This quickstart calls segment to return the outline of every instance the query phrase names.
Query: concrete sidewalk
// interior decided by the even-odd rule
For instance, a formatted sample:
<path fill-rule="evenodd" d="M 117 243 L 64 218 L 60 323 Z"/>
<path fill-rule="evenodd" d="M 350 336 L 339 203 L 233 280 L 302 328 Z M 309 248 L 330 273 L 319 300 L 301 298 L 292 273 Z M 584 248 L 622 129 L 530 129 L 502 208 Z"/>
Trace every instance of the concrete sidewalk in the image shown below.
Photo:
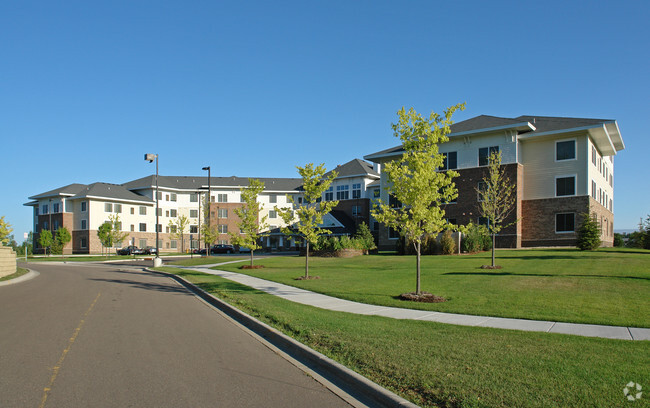
<path fill-rule="evenodd" d="M 366 315 L 375 315 L 400 319 L 420 320 L 467 326 L 489 327 L 493 328 L 567 334 L 590 337 L 598 337 L 612 339 L 635 340 L 650 340 L 650 329 L 629 327 L 597 325 L 531 320 L 470 315 L 437 312 L 390 307 L 365 304 L 341 299 L 274 282 L 237 273 L 210 269 L 208 268 L 230 263 L 242 262 L 241 260 L 197 267 L 179 266 L 179 268 L 196 270 L 208 274 L 216 275 L 291 301 L 324 309 Z"/>

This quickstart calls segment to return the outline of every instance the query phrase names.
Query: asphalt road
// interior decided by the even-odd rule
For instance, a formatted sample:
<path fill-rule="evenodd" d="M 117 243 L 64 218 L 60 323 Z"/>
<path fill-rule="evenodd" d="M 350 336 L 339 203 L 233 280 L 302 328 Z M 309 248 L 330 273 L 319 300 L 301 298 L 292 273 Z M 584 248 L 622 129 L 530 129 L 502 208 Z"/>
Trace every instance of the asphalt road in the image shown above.
<path fill-rule="evenodd" d="M 127 266 L 111 265 L 32 264 L 28 266 L 41 273 L 37 278 L 21 283 L 0 287 L 0 407 L 306 407 L 349 407 L 343 400 L 171 280 Z"/>

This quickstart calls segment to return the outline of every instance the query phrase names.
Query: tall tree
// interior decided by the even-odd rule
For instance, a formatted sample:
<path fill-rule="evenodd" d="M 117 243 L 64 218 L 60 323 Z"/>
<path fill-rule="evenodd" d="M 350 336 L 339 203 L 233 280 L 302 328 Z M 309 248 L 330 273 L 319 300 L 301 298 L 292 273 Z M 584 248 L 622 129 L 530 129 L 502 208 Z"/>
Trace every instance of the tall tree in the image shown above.
<path fill-rule="evenodd" d="M 206 196 L 203 200 L 203 204 L 204 224 L 201 225 L 200 233 L 206 247 L 206 255 L 210 256 L 210 248 L 213 243 L 218 239 L 219 235 L 217 228 L 217 226 L 212 224 L 211 215 L 210 199 L 206 193 Z"/>
<path fill-rule="evenodd" d="M 445 228 L 449 228 L 442 205 L 451 201 L 458 196 L 453 179 L 459 175 L 453 170 L 439 171 L 444 161 L 444 155 L 439 152 L 437 144 L 447 142 L 453 114 L 456 110 L 464 110 L 465 103 L 449 107 L 442 116 L 432 111 L 427 119 L 412 108 L 407 111 L 403 108 L 398 111 L 398 122 L 391 125 L 395 136 L 401 140 L 404 151 L 402 157 L 384 165 L 383 171 L 387 176 L 388 185 L 387 190 L 401 205 L 392 205 L 379 201 L 371 213 L 376 220 L 397 231 L 409 242 L 413 243 L 416 254 L 416 294 L 421 295 L 420 275 L 422 241 L 427 234 L 437 234 Z"/>
<path fill-rule="evenodd" d="M 113 238 L 111 233 L 112 229 L 112 225 L 109 221 L 105 221 L 104 223 L 100 225 L 97 231 L 97 235 L 99 240 L 102 245 L 102 248 L 109 248 L 113 246 Z M 107 252 L 108 254 L 108 249 Z"/>
<path fill-rule="evenodd" d="M 53 242 L 53 237 L 51 231 L 46 229 L 47 230 L 41 230 L 40 234 L 39 235 L 39 240 L 38 240 L 41 247 L 44 248 L 45 254 L 46 256 L 47 254 L 47 248 L 52 246 Z"/>
<path fill-rule="evenodd" d="M 170 233 L 171 237 L 175 239 L 181 239 L 181 252 L 185 252 L 184 249 L 184 235 L 188 228 L 190 223 L 190 219 L 184 215 L 182 215 L 173 220 L 169 220 Z"/>
<path fill-rule="evenodd" d="M 241 201 L 245 203 L 245 207 L 235 208 L 234 211 L 241 221 L 237 224 L 241 233 L 229 232 L 232 243 L 236 245 L 245 247 L 250 249 L 250 265 L 253 266 L 254 255 L 254 251 L 261 248 L 258 240 L 264 235 L 260 231 L 266 230 L 270 225 L 266 222 L 269 215 L 260 216 L 262 205 L 258 200 L 258 196 L 264 189 L 264 183 L 257 179 L 249 179 L 249 186 L 241 188 Z"/>
<path fill-rule="evenodd" d="M 64 248 L 66 244 L 70 242 L 72 238 L 70 233 L 68 229 L 65 227 L 61 227 L 57 229 L 55 236 L 55 240 L 57 244 L 57 246 L 61 248 L 61 253 L 63 256 L 63 248 Z"/>
<path fill-rule="evenodd" d="M 3 245 L 7 245 L 9 242 L 9 236 L 12 232 L 13 230 L 11 226 L 8 222 L 5 221 L 5 216 L 0 216 L 0 243 Z"/>
<path fill-rule="evenodd" d="M 331 211 L 338 203 L 338 201 L 321 201 L 323 193 L 328 189 L 332 182 L 338 175 L 337 171 L 332 171 L 328 177 L 325 177 L 326 170 L 323 163 L 315 168 L 313 163 L 309 163 L 303 167 L 297 167 L 299 175 L 302 177 L 303 184 L 302 185 L 304 195 L 302 204 L 293 203 L 293 198 L 289 195 L 289 202 L 294 204 L 295 210 L 291 208 L 282 208 L 274 207 L 287 226 L 282 229 L 285 234 L 290 235 L 297 231 L 299 235 L 305 239 L 306 244 L 305 267 L 305 279 L 309 279 L 309 248 L 310 244 L 316 244 L 320 235 L 325 234 L 330 234 L 331 231 L 319 227 L 323 222 L 323 217 Z"/>
<path fill-rule="evenodd" d="M 492 152 L 489 157 L 488 170 L 479 188 L 476 189 L 479 202 L 479 212 L 488 222 L 487 228 L 492 238 L 492 266 L 495 267 L 495 237 L 502 229 L 517 222 L 517 220 L 504 226 L 504 223 L 514 209 L 516 200 L 516 186 L 505 173 L 505 166 L 501 166 L 502 160 L 501 152 Z"/>
<path fill-rule="evenodd" d="M 127 232 L 122 232 L 122 226 L 118 214 L 113 214 L 108 217 L 111 224 L 111 234 L 113 246 L 120 243 L 130 234 Z"/>

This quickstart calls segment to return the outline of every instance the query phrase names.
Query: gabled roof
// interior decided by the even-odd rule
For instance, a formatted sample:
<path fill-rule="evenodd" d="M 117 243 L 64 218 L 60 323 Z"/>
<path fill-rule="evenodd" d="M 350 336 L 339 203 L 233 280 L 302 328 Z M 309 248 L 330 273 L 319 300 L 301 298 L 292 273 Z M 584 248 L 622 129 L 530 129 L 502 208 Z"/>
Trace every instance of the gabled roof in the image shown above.
<path fill-rule="evenodd" d="M 200 189 L 207 189 L 208 183 L 207 177 L 195 176 L 162 176 L 158 175 L 158 184 L 159 188 L 182 190 L 196 191 Z M 265 184 L 265 191 L 297 191 L 302 183 L 302 179 L 298 178 L 257 178 Z M 221 187 L 240 188 L 249 185 L 249 178 L 232 176 L 230 177 L 210 177 L 210 184 L 212 188 L 217 189 Z M 128 190 L 137 190 L 153 188 L 156 184 L 155 175 L 151 175 L 122 184 Z"/>
<path fill-rule="evenodd" d="M 79 193 L 83 189 L 87 187 L 87 186 L 83 184 L 73 183 L 75 184 L 70 184 L 66 186 L 62 187 L 43 193 L 33 196 L 27 198 L 33 200 L 37 200 L 41 198 L 46 198 L 60 196 L 73 196 Z"/>
<path fill-rule="evenodd" d="M 360 177 L 380 178 L 379 173 L 373 168 L 372 164 L 362 160 L 358 159 L 354 159 L 342 165 L 338 165 L 336 168 L 325 174 L 325 176 L 329 176 L 335 170 L 338 174 L 337 179 L 343 178 L 356 177 L 362 176 Z"/>
<path fill-rule="evenodd" d="M 520 135 L 525 134 L 525 138 L 530 138 L 558 133 L 574 131 L 587 131 L 594 140 L 603 154 L 611 155 L 625 148 L 615 120 L 607 119 L 552 117 L 524 115 L 514 118 L 507 118 L 485 115 L 481 115 L 451 125 L 451 132 L 448 136 L 450 139 L 456 137 L 476 135 L 483 133 L 513 130 Z M 394 147 L 364 156 L 367 160 L 375 161 L 380 158 L 401 155 L 404 151 L 401 144 Z"/>
<path fill-rule="evenodd" d="M 153 199 L 131 192 L 121 185 L 111 184 L 98 182 L 88 185 L 71 199 L 93 198 L 106 199 L 122 201 L 130 201 L 146 203 L 154 203 Z"/>

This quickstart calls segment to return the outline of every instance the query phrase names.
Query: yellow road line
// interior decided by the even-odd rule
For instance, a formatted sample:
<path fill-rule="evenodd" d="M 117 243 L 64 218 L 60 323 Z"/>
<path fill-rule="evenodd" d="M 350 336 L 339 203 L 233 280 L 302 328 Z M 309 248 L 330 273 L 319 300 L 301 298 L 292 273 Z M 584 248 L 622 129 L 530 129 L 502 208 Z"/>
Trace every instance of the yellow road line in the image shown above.
<path fill-rule="evenodd" d="M 94 300 L 83 316 L 83 317 L 76 329 L 74 330 L 73 334 L 69 340 L 67 347 L 63 351 L 57 363 L 53 368 L 53 372 L 51 376 L 49 384 L 45 387 L 42 399 L 39 408 L 44 408 L 48 395 L 55 381 L 64 360 L 67 354 L 70 350 L 85 322 L 85 318 L 89 315 L 92 310 L 100 297 L 101 293 L 98 293 L 97 297 Z"/>

